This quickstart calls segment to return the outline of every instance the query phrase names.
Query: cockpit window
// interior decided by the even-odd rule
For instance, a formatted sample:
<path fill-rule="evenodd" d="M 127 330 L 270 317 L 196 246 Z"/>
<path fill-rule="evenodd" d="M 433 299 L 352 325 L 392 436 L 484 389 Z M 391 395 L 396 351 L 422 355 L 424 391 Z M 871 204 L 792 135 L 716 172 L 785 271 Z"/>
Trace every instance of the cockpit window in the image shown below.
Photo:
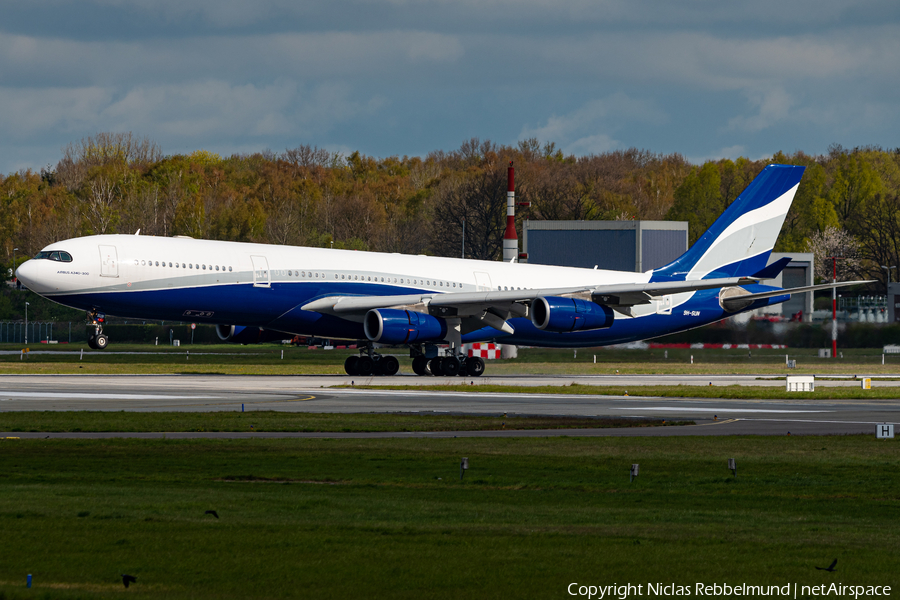
<path fill-rule="evenodd" d="M 62 251 L 40 251 L 34 257 L 34 259 L 45 259 L 60 262 L 72 262 L 72 256 L 68 252 Z"/>

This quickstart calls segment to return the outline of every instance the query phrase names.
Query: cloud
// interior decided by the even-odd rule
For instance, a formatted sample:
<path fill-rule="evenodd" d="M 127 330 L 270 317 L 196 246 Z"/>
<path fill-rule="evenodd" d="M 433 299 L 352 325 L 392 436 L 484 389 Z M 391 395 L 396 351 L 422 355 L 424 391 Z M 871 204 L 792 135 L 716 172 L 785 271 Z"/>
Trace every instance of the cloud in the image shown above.
<path fill-rule="evenodd" d="M 408 76 L 411 69 L 431 70 L 437 65 L 453 64 L 464 55 L 464 47 L 454 36 L 415 31 L 382 31 L 369 33 L 325 32 L 238 36 L 189 37 L 175 41 L 161 39 L 104 42 L 38 38 L 0 33 L 0 72 L 4 72 L 4 85 L 39 85 L 43 83 L 82 85 L 191 81 L 210 78 L 244 81 L 274 80 L 278 78 L 317 79 L 358 78 L 371 81 L 379 78 Z"/>
<path fill-rule="evenodd" d="M 697 156 L 687 157 L 688 161 L 693 164 L 698 165 L 702 164 L 708 161 L 715 161 L 723 159 L 727 159 L 734 160 L 741 157 L 746 157 L 746 148 L 742 145 L 733 145 L 735 146 L 726 147 L 714 150 L 707 154 L 702 156 Z M 756 157 L 752 157 L 754 160 L 773 155 L 770 153 L 765 155 Z"/>
<path fill-rule="evenodd" d="M 231 31 L 268 28 L 270 32 L 286 28 L 365 30 L 393 28 L 399 23 L 420 29 L 460 33 L 514 28 L 532 33 L 565 30 L 569 32 L 643 28 L 670 30 L 674 28 L 714 29 L 726 36 L 788 30 L 798 32 L 816 28 L 890 22 L 896 19 L 896 0 L 858 0 L 851 5 L 841 0 L 799 0 L 788 3 L 778 0 L 758 0 L 753 3 L 737 3 L 655 0 L 572 0 L 562 3 L 551 0 L 342 0 L 338 2 L 298 2 L 294 0 L 193 0 L 83 0 L 30 0 L 26 3 L 9 0 L 0 0 L 5 16 L 21 13 L 23 20 L 78 22 L 77 13 L 86 15 L 82 22 L 89 23 L 111 17 L 122 22 L 147 25 L 156 22 L 177 26 L 183 23 L 205 30 Z"/>
<path fill-rule="evenodd" d="M 758 111 L 753 115 L 745 115 L 734 117 L 728 121 L 726 131 L 740 131 L 757 132 L 778 125 L 790 117 L 790 109 L 795 103 L 794 99 L 784 89 L 774 89 L 763 91 L 748 92 L 750 103 Z"/>
<path fill-rule="evenodd" d="M 605 98 L 592 100 L 575 110 L 563 115 L 552 115 L 543 126 L 535 127 L 524 126 L 519 135 L 519 139 L 536 138 L 543 142 L 551 141 L 559 144 L 566 152 L 578 154 L 603 153 L 620 146 L 620 142 L 611 136 L 611 132 L 622 129 L 626 122 L 663 123 L 667 116 L 650 102 L 631 98 L 620 92 Z"/>
<path fill-rule="evenodd" d="M 97 127 L 99 123 L 97 107 L 107 105 L 112 101 L 113 94 L 111 90 L 100 87 L 71 88 L 30 88 L 22 89 L 4 87 L 0 89 L 0 105 L 3 109 L 0 113 L 0 136 L 9 140 L 23 140 L 50 131 L 73 132 Z"/>
<path fill-rule="evenodd" d="M 104 130 L 125 129 L 153 137 L 166 147 L 263 147 L 282 144 L 286 136 L 308 136 L 307 142 L 345 146 L 381 156 L 428 150 L 469 135 L 497 139 L 539 137 L 574 153 L 600 152 L 626 144 L 705 157 L 736 145 L 757 156 L 780 144 L 810 152 L 824 151 L 828 143 L 889 145 L 898 136 L 900 91 L 900 25 L 896 0 L 862 0 L 850 6 L 844 0 L 760 0 L 754 3 L 652 0 L 574 0 L 561 4 L 552 0 L 344 0 L 330 3 L 289 0 L 82 0 L 0 0 L 0 107 L 0 171 L 27 142 L 34 153 L 42 142 L 53 162 L 66 142 Z"/>
<path fill-rule="evenodd" d="M 216 80 L 181 84 L 137 86 L 120 92 L 113 89 L 93 87 L 76 89 L 21 89 L 0 88 L 0 103 L 10 109 L 0 114 L 0 132 L 13 139 L 25 139 L 58 131 L 108 130 L 141 132 L 154 138 L 170 140 L 212 140 L 234 138 L 259 138 L 321 134 L 335 124 L 363 115 L 371 115 L 385 104 L 381 98 L 354 99 L 350 88 L 335 83 L 305 88 L 287 80 L 263 86 L 247 84 L 236 85 Z"/>

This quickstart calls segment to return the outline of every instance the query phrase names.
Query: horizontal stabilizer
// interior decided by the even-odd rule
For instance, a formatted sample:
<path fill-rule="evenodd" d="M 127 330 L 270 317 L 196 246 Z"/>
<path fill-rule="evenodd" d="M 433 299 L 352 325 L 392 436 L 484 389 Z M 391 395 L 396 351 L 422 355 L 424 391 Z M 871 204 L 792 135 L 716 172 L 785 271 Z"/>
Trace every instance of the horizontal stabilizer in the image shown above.
<path fill-rule="evenodd" d="M 775 279 L 786 267 L 790 263 L 792 259 L 791 257 L 784 257 L 767 266 L 763 269 L 753 275 L 754 278 L 761 279 Z"/>
<path fill-rule="evenodd" d="M 816 285 L 749 294 L 739 295 L 720 299 L 723 308 L 727 310 L 739 310 L 751 302 L 755 300 L 786 295 L 836 288 L 844 287 L 875 282 L 875 280 L 865 280 L 861 281 L 842 282 Z"/>

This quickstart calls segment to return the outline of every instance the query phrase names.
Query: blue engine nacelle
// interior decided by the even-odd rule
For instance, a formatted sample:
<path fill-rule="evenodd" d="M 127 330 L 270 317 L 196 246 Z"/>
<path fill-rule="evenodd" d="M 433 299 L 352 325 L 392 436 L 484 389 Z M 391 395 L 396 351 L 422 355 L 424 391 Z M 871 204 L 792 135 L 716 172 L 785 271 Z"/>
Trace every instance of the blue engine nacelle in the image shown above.
<path fill-rule="evenodd" d="M 552 297 L 538 297 L 532 303 L 530 313 L 533 324 L 539 329 L 554 332 L 565 332 L 602 329 L 610 327 L 614 319 L 613 310 L 607 306 L 597 304 L 591 301 L 572 298 Z"/>
<path fill-rule="evenodd" d="M 370 341 L 386 344 L 401 344 L 430 341 L 438 341 L 444 338 L 447 332 L 447 326 L 444 320 L 427 314 L 404 310 L 394 309 L 372 309 L 366 314 L 364 322 L 364 333 Z"/>
<path fill-rule="evenodd" d="M 218 324 L 216 327 L 216 332 L 219 339 L 233 343 L 244 344 L 251 344 L 283 340 L 288 339 L 292 336 L 279 332 L 266 330 L 258 327 L 252 327 Z"/>

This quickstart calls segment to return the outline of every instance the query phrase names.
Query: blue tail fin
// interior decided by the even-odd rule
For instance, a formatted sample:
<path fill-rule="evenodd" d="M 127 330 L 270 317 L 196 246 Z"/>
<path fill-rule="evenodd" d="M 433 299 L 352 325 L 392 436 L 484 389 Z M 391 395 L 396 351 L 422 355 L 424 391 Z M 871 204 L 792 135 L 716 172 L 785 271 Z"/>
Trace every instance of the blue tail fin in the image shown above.
<path fill-rule="evenodd" d="M 748 186 L 686 253 L 671 263 L 654 271 L 650 281 L 670 281 L 720 278 L 752 275 L 764 269 L 790 207 L 805 168 L 801 166 L 779 165 L 768 165 Z"/>

